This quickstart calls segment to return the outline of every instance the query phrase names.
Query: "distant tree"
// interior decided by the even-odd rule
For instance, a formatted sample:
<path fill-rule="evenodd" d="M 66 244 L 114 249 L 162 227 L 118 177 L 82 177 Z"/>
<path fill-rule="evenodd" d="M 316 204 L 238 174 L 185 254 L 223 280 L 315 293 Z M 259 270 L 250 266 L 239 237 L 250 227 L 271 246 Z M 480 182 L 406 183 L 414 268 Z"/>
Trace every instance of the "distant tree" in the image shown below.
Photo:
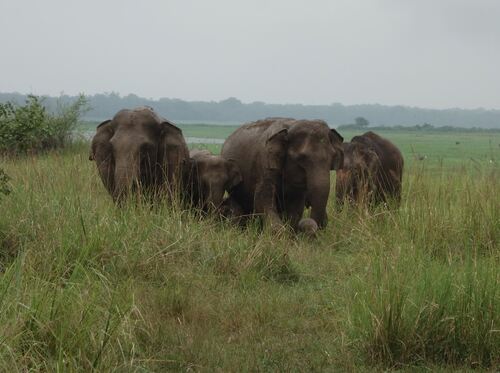
<path fill-rule="evenodd" d="M 366 118 L 362 117 L 356 117 L 355 120 L 355 124 L 357 127 L 361 127 L 364 128 L 369 126 L 369 122 Z"/>
<path fill-rule="evenodd" d="M 234 97 L 230 97 L 226 99 L 219 102 L 219 104 L 229 107 L 234 107 L 242 105 L 242 102 L 238 99 Z"/>

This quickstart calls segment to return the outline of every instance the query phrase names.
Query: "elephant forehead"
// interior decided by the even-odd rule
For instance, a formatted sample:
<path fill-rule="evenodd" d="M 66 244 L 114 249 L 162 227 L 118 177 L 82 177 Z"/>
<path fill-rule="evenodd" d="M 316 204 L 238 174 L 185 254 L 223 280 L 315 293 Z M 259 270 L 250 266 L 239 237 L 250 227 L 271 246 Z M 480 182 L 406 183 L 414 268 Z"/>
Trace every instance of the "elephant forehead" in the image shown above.
<path fill-rule="evenodd" d="M 116 131 L 110 140 L 110 142 L 115 148 L 115 146 L 131 148 L 137 148 L 145 144 L 155 145 L 154 143 L 147 134 L 137 131 L 129 131 L 122 129 Z"/>
<path fill-rule="evenodd" d="M 158 130 L 160 121 L 158 116 L 154 112 L 149 109 L 137 109 L 133 110 L 122 110 L 116 114 L 113 120 L 117 125 L 119 127 L 143 127 Z"/>
<path fill-rule="evenodd" d="M 222 162 L 215 162 L 207 165 L 206 172 L 209 175 L 214 178 L 220 178 L 224 177 L 227 173 L 227 169 Z"/>
<path fill-rule="evenodd" d="M 156 115 L 152 107 L 148 106 L 138 106 L 140 107 L 136 107 L 133 111 L 140 112 L 145 111 L 153 114 Z"/>
<path fill-rule="evenodd" d="M 290 132 L 299 132 L 303 131 L 308 132 L 326 132 L 330 129 L 329 128 L 325 121 L 319 120 L 296 120 L 292 125 L 290 129 Z"/>
<path fill-rule="evenodd" d="M 207 186 L 218 188 L 223 188 L 224 183 L 227 181 L 227 175 L 223 172 L 220 170 L 208 170 L 206 171 L 202 171 L 201 175 L 199 176 L 201 181 Z"/>
<path fill-rule="evenodd" d="M 298 143 L 303 142 L 313 142 L 316 144 L 330 144 L 328 135 L 328 131 L 326 131 L 321 128 L 310 126 L 312 127 L 299 127 L 289 131 L 288 139 Z"/>

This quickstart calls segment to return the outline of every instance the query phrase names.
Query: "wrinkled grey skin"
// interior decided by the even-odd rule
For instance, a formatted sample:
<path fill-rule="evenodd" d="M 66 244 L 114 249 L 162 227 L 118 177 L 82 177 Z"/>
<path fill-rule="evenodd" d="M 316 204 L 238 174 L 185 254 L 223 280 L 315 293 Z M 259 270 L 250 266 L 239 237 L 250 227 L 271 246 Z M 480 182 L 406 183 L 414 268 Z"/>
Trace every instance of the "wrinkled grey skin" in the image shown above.
<path fill-rule="evenodd" d="M 311 207 L 311 216 L 320 228 L 325 227 L 327 223 L 326 206 L 330 189 L 330 170 L 337 170 L 343 163 L 342 137 L 322 120 L 298 120 L 287 118 L 269 118 L 244 125 L 235 131 L 224 143 L 221 154 L 224 158 L 235 160 L 242 174 L 243 180 L 229 195 L 245 214 L 257 213 L 263 216 L 265 222 L 274 227 L 281 227 L 285 219 L 296 230 L 304 211 L 306 200 Z"/>
<path fill-rule="evenodd" d="M 99 174 L 103 183 L 115 202 L 119 203 L 125 199 L 130 192 L 140 187 L 143 191 L 148 190 L 156 192 L 174 192 L 184 177 L 183 168 L 189 157 L 188 150 L 181 130 L 172 123 L 156 114 L 151 107 L 139 107 L 132 110 L 125 109 L 120 111 L 110 120 L 102 122 L 97 128 L 96 133 L 92 141 L 89 160 L 95 160 Z"/>
<path fill-rule="evenodd" d="M 402 177 L 404 162 L 402 155 L 398 148 L 388 140 L 370 131 L 360 136 L 355 136 L 350 143 L 344 143 L 344 166 L 337 172 L 336 185 L 336 200 L 340 207 L 345 202 L 374 204 L 385 203 L 390 199 L 400 202 L 401 194 Z"/>
<path fill-rule="evenodd" d="M 190 151 L 191 178 L 189 188 L 192 203 L 197 207 L 205 211 L 219 209 L 222 205 L 225 192 L 229 192 L 243 180 L 240 172 L 236 163 L 216 155 L 211 154 L 208 150 L 200 150 L 196 149 Z"/>

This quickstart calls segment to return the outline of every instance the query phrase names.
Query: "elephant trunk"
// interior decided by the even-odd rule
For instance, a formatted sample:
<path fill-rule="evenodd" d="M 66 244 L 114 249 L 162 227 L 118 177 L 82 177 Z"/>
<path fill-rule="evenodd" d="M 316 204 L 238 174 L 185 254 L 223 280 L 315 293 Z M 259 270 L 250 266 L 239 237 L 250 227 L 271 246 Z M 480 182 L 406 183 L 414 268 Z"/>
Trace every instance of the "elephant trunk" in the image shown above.
<path fill-rule="evenodd" d="M 306 171 L 307 177 L 308 198 L 311 206 L 311 218 L 315 220 L 319 228 L 325 228 L 327 222 L 326 204 L 327 205 L 330 188 L 330 173 L 329 169 L 323 169 L 317 170 L 314 169 Z"/>
<path fill-rule="evenodd" d="M 122 202 L 130 192 L 134 186 L 139 180 L 139 159 L 134 159 L 126 158 L 124 159 L 120 159 L 116 162 L 115 167 L 114 184 L 115 186 L 113 196 L 114 200 L 118 202 Z"/>
<path fill-rule="evenodd" d="M 218 209 L 222 205 L 224 193 L 224 190 L 221 185 L 215 184 L 211 184 L 206 197 L 204 201 L 204 204 L 203 209 L 208 211 L 210 210 L 214 210 Z"/>

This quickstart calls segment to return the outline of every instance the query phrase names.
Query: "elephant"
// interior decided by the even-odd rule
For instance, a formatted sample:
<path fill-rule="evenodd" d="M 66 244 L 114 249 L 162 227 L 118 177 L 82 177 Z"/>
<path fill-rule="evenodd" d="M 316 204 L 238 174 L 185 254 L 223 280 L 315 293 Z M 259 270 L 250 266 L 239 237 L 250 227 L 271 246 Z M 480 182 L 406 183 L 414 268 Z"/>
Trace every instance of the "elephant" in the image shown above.
<path fill-rule="evenodd" d="M 225 192 L 229 192 L 242 181 L 242 177 L 238 167 L 234 161 L 224 159 L 220 156 L 211 154 L 208 150 L 194 149 L 190 151 L 191 175 L 189 186 L 189 191 L 192 204 L 196 207 L 204 211 L 220 209 L 222 205 Z"/>
<path fill-rule="evenodd" d="M 297 230 L 307 202 L 311 207 L 311 217 L 321 229 L 327 225 L 326 207 L 330 189 L 330 171 L 339 169 L 343 163 L 342 136 L 334 129 L 330 129 L 326 122 L 319 120 L 298 120 L 290 118 L 268 118 L 243 125 L 233 132 L 223 144 L 221 155 L 226 159 L 232 159 L 237 163 L 243 178 L 242 182 L 231 191 L 230 197 L 242 210 L 244 214 L 257 214 L 262 216 L 265 224 L 269 224 L 273 229 L 282 227 L 284 219 L 288 221 L 293 230 Z"/>
<path fill-rule="evenodd" d="M 304 218 L 302 219 L 301 219 L 298 225 L 298 230 L 305 233 L 310 236 L 314 236 L 318 230 L 318 226 L 314 219 L 308 218 Z"/>
<path fill-rule="evenodd" d="M 185 164 L 189 158 L 189 152 L 181 130 L 171 122 L 161 117 L 150 107 L 139 107 L 132 110 L 126 109 L 121 110 L 110 120 L 106 120 L 97 126 L 96 133 L 92 140 L 89 160 L 95 160 L 100 177 L 105 187 L 112 197 L 115 203 L 121 203 L 131 191 L 139 189 L 143 191 L 176 193 L 178 184 L 185 182 Z"/>
<path fill-rule="evenodd" d="M 404 162 L 402 154 L 396 146 L 388 140 L 370 131 L 360 136 L 353 137 L 350 143 L 343 143 L 344 155 L 344 165 L 336 174 L 336 197 L 337 205 L 341 207 L 347 199 L 352 203 L 367 203 L 371 205 L 382 203 L 387 203 L 388 199 L 393 199 L 398 205 L 401 199 L 402 177 Z"/>

